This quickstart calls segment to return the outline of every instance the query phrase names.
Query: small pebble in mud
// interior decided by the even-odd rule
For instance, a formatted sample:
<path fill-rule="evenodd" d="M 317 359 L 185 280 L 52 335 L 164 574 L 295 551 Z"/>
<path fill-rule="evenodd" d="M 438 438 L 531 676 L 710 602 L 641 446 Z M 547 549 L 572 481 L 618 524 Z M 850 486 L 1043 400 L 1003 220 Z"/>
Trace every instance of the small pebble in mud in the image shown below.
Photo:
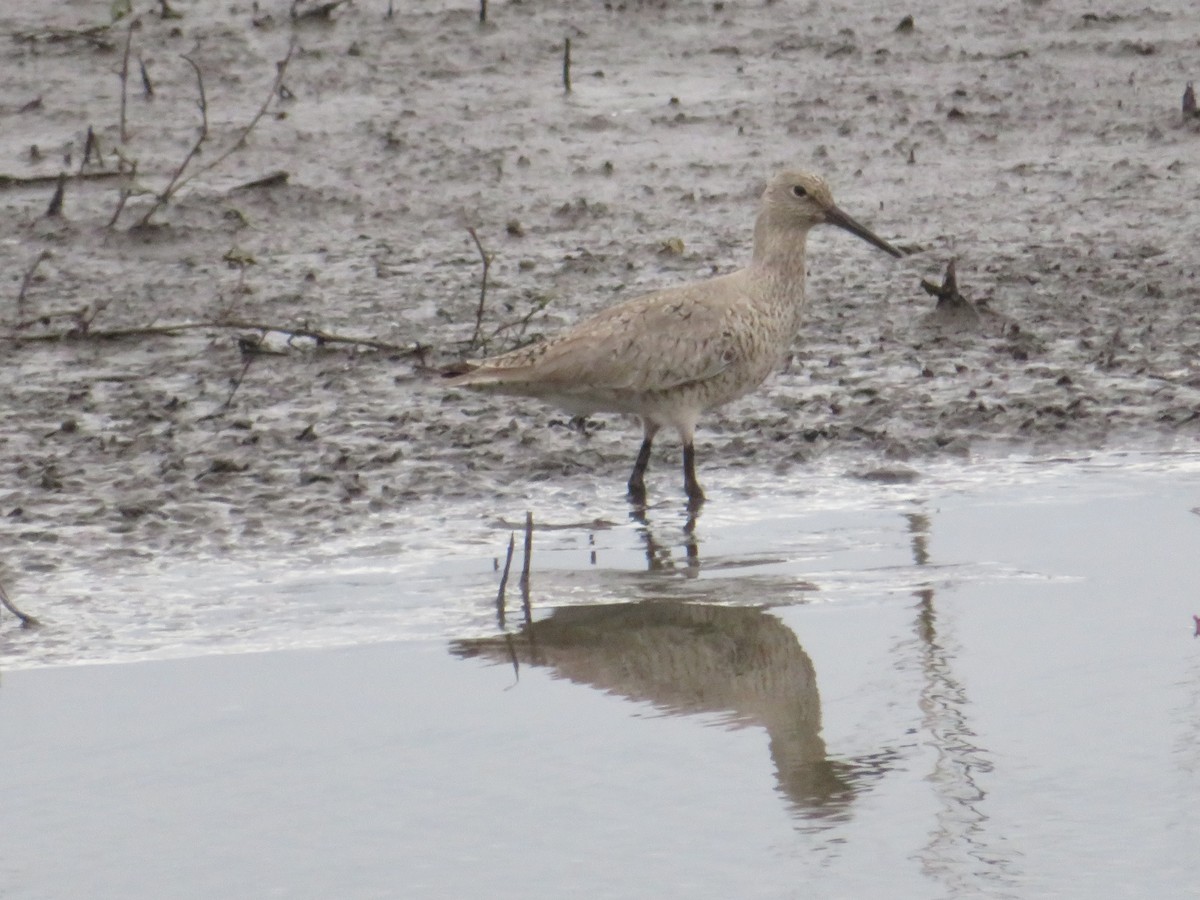
<path fill-rule="evenodd" d="M 900 21 L 896 27 L 895 31 L 902 33 L 912 32 L 916 26 L 912 15 L 905 15 Z"/>
<path fill-rule="evenodd" d="M 523 226 L 517 219 L 513 218 L 506 223 L 506 233 L 510 236 L 517 237 L 521 237 L 525 234 Z"/>
<path fill-rule="evenodd" d="M 72 433 L 77 432 L 78 426 L 77 421 L 72 418 L 68 418 L 61 423 L 60 430 L 64 433 Z"/>
<path fill-rule="evenodd" d="M 677 96 L 673 96 L 668 100 L 668 105 L 672 106 L 676 106 L 680 105 L 680 100 Z"/>

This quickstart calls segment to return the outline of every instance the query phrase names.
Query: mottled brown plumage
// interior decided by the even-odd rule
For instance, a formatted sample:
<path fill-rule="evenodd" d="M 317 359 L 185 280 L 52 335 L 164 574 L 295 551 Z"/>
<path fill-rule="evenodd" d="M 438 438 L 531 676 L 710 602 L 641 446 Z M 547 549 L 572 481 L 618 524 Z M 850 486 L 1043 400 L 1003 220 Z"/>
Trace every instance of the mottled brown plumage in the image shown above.
<path fill-rule="evenodd" d="M 694 505 L 705 499 L 695 475 L 693 437 L 701 414 L 754 390 L 780 364 L 799 328 L 805 305 L 805 242 L 809 228 L 822 223 L 838 225 L 897 257 L 903 254 L 838 209 L 824 180 L 810 174 L 790 170 L 773 178 L 763 193 L 755 228 L 751 265 L 729 274 L 648 294 L 616 305 L 539 344 L 470 364 L 471 370 L 450 380 L 450 384 L 538 398 L 577 416 L 601 411 L 634 414 L 643 422 L 644 441 L 628 486 L 631 499 L 645 502 L 644 474 L 654 436 L 663 425 L 676 428 L 684 444 L 685 489 Z"/>

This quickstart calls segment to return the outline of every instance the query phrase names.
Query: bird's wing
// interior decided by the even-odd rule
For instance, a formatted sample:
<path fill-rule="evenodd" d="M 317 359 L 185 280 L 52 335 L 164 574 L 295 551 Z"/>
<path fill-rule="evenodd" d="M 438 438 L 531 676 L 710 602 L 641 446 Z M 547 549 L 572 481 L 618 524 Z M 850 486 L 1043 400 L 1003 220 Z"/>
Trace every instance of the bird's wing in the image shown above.
<path fill-rule="evenodd" d="M 540 344 L 480 362 L 479 367 L 463 378 L 464 383 L 531 383 L 568 390 L 572 387 L 612 390 L 661 391 L 715 377 L 735 361 L 734 314 L 741 296 L 741 282 L 729 276 L 646 295 L 609 308 L 560 335 Z"/>

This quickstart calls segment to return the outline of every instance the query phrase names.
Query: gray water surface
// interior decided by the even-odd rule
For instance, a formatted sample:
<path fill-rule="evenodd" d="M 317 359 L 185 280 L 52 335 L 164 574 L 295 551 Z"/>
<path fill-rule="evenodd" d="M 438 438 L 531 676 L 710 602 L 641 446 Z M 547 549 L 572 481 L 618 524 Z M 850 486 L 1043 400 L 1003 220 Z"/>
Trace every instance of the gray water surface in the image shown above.
<path fill-rule="evenodd" d="M 424 549 L 392 558 L 366 548 L 298 567 L 196 565 L 193 620 L 175 631 L 146 624 L 146 656 L 175 657 L 126 665 L 62 664 L 138 659 L 135 644 L 115 625 L 110 649 L 95 635 L 72 659 L 66 617 L 55 609 L 40 634 L 3 633 L 11 666 L 0 684 L 0 895 L 7 897 L 663 897 L 1185 897 L 1200 829 L 1200 648 L 1191 617 L 1199 612 L 1200 457 L 1115 455 L 1066 462 L 1025 460 L 927 469 L 915 483 L 889 484 L 830 476 L 772 493 L 734 484 L 689 527 L 684 511 L 664 503 L 638 524 L 571 494 L 534 511 L 539 521 L 591 525 L 535 531 L 530 622 L 513 583 L 502 630 L 496 622 L 494 563 L 509 533 L 495 518 L 455 519 L 423 534 Z M 126 616 L 151 623 L 166 610 L 185 622 L 186 579 L 140 594 L 152 571 L 126 582 Z"/>

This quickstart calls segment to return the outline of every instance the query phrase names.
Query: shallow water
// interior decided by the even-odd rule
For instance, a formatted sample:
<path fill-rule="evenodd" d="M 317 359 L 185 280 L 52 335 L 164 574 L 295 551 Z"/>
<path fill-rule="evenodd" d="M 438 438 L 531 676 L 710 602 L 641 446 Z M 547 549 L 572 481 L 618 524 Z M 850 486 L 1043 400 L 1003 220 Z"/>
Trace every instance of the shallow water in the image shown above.
<path fill-rule="evenodd" d="M 1200 453 L 932 464 L 908 484 L 846 478 L 832 463 L 801 483 L 767 486 L 711 472 L 712 501 L 689 532 L 683 510 L 666 501 L 639 524 L 570 483 L 533 510 L 541 524 L 612 523 L 535 531 L 530 629 L 517 590 L 519 536 L 503 631 L 498 630 L 493 563 L 510 530 L 478 508 L 369 545 L 329 546 L 321 557 L 141 572 L 96 588 L 96 608 L 74 618 L 57 609 L 40 632 L 4 633 L 11 665 L 0 687 L 1 876 L 6 896 L 430 896 L 556 896 L 857 897 L 1180 897 L 1200 828 L 1200 645 L 1192 636 L 1200 561 Z M 66 666 L 62 663 L 180 657 L 122 666 Z"/>

